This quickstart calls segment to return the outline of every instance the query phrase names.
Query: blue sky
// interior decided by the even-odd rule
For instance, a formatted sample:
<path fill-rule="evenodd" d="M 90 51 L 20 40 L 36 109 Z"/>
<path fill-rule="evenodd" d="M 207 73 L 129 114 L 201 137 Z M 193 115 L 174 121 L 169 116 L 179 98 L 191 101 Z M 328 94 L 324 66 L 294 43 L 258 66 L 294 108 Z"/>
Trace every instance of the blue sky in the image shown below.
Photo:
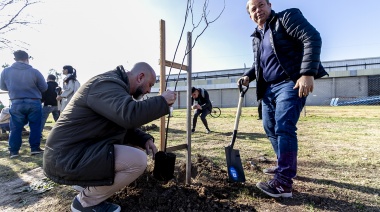
<path fill-rule="evenodd" d="M 72 65 L 78 70 L 78 79 L 83 83 L 94 75 L 113 69 L 118 65 L 123 65 L 128 69 L 136 62 L 145 61 L 151 64 L 159 74 L 159 19 L 165 20 L 166 26 L 166 59 L 171 61 L 178 41 L 184 20 L 186 5 L 186 0 L 102 0 L 45 0 L 44 3 L 37 4 L 29 8 L 28 12 L 38 19 L 42 19 L 42 24 L 29 28 L 21 29 L 7 35 L 30 44 L 27 51 L 34 57 L 31 64 L 46 76 L 49 69 L 53 68 L 60 71 L 64 65 Z M 376 18 L 380 8 L 380 0 L 355 1 L 351 0 L 320 0 L 316 1 L 298 0 L 272 0 L 272 9 L 278 12 L 288 8 L 299 8 L 320 33 L 323 40 L 321 60 L 326 61 L 372 57 L 380 57 L 380 52 L 380 28 Z M 246 0 L 226 0 L 226 8 L 220 19 L 211 25 L 198 40 L 193 51 L 193 72 L 240 68 L 251 65 L 253 60 L 250 36 L 256 26 L 249 18 L 245 8 Z M 222 8 L 222 0 L 209 0 L 209 19 L 215 18 Z M 189 19 L 175 62 L 181 62 L 184 53 L 186 33 L 192 29 Z M 13 63 L 12 50 L 0 50 L 0 64 Z M 194 20 L 198 20 L 203 1 L 196 0 L 194 9 L 196 13 Z M 194 30 L 193 39 L 199 34 L 201 30 Z"/>

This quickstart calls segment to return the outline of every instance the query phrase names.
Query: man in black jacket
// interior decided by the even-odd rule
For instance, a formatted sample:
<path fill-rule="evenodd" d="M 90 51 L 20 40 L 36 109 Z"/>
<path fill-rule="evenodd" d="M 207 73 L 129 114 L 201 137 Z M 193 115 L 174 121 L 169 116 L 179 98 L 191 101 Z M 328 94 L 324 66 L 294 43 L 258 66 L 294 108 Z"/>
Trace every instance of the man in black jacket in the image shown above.
<path fill-rule="evenodd" d="M 60 113 L 58 109 L 56 97 L 57 97 L 56 88 L 58 87 L 58 83 L 56 82 L 56 78 L 54 75 L 50 74 L 47 78 L 48 89 L 43 93 L 42 94 L 42 100 L 43 104 L 42 113 L 41 128 L 41 132 L 43 131 L 46 121 L 51 112 L 52 114 L 55 122 L 58 120 Z"/>
<path fill-rule="evenodd" d="M 72 211 L 120 211 L 120 206 L 105 202 L 106 199 L 138 178 L 145 171 L 147 164 L 146 152 L 141 150 L 152 151 L 153 157 L 157 151 L 153 137 L 138 128 L 169 113 L 169 107 L 176 101 L 176 93 L 172 91 L 165 91 L 160 95 L 141 101 L 137 101 L 150 91 L 156 80 L 156 76 L 152 67 L 146 63 L 141 62 L 134 65 L 130 71 L 125 71 L 123 67 L 119 66 L 115 69 L 99 75 L 92 78 L 79 88 L 64 110 L 47 138 L 43 164 L 44 174 L 57 183 L 69 185 L 78 185 L 85 188 L 75 197 L 71 206 Z M 140 149 L 131 146 L 141 147 Z"/>
<path fill-rule="evenodd" d="M 292 197 L 292 178 L 296 177 L 298 144 L 296 130 L 296 126 L 301 112 L 305 104 L 307 96 L 314 90 L 314 80 L 327 74 L 320 62 L 320 55 L 322 42 L 320 35 L 316 29 L 309 23 L 298 9 L 289 9 L 276 14 L 272 9 L 269 0 L 248 0 L 246 7 L 252 21 L 256 23 L 257 27 L 252 35 L 253 39 L 254 64 L 250 70 L 246 72 L 238 82 L 242 79 L 244 86 L 256 79 L 257 85 L 257 99 L 262 100 L 262 116 L 264 129 L 272 145 L 277 158 L 277 166 L 264 170 L 264 174 L 274 175 L 273 179 L 267 182 L 261 182 L 257 183 L 257 187 L 265 193 L 273 197 Z"/>
<path fill-rule="evenodd" d="M 206 133 L 210 133 L 211 132 L 208 126 L 207 119 L 206 121 L 206 116 L 211 113 L 212 109 L 212 105 L 207 90 L 206 90 L 202 88 L 198 88 L 192 87 L 192 109 L 195 109 L 193 120 L 193 123 L 192 132 L 195 132 L 196 125 L 198 116 L 201 115 L 201 119 L 206 129 Z"/>

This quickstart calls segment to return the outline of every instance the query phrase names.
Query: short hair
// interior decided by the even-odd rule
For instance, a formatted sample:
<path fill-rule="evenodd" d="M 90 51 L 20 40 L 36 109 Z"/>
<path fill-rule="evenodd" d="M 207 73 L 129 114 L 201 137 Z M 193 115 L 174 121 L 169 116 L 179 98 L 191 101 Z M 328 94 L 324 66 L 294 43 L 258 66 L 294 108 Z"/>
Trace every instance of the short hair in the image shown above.
<path fill-rule="evenodd" d="M 246 6 L 246 7 L 248 14 L 250 14 L 249 7 L 249 5 L 252 0 L 248 0 Z M 266 0 L 267 4 L 271 3 L 270 2 L 270 0 Z"/>
<path fill-rule="evenodd" d="M 13 53 L 14 57 L 15 60 L 18 61 L 24 61 L 28 59 L 29 59 L 29 57 L 28 53 L 22 50 L 18 50 Z"/>
<path fill-rule="evenodd" d="M 47 78 L 49 80 L 54 80 L 55 81 L 56 80 L 56 76 L 51 74 L 49 74 Z"/>
<path fill-rule="evenodd" d="M 194 93 L 197 89 L 194 87 L 192 87 L 192 92 L 190 93 Z"/>

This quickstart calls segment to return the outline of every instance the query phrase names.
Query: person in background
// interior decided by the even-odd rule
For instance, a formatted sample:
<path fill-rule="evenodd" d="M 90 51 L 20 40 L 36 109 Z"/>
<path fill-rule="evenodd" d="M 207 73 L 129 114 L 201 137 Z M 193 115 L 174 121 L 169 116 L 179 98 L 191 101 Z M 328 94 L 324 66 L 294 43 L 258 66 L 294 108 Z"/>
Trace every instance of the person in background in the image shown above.
<path fill-rule="evenodd" d="M 58 95 L 56 99 L 61 102 L 60 103 L 60 112 L 62 113 L 66 106 L 69 102 L 77 90 L 79 89 L 80 85 L 79 81 L 77 79 L 77 74 L 76 69 L 69 65 L 64 65 L 62 73 L 66 76 L 63 80 L 62 93 Z"/>
<path fill-rule="evenodd" d="M 43 106 L 42 111 L 41 128 L 41 132 L 43 131 L 46 121 L 50 114 L 52 114 L 55 122 L 58 120 L 60 113 L 58 106 L 56 88 L 58 87 L 58 83 L 56 81 L 56 76 L 49 74 L 47 78 L 48 89 L 42 94 L 42 100 Z"/>
<path fill-rule="evenodd" d="M 254 65 L 237 82 L 243 81 L 243 85 L 248 85 L 248 83 L 256 79 L 257 87 L 257 99 L 262 101 L 262 112 L 263 126 L 267 136 L 272 144 L 275 153 L 277 157 L 277 166 L 264 170 L 265 174 L 274 175 L 273 179 L 266 182 L 260 182 L 255 185 L 267 195 L 274 197 L 292 197 L 293 179 L 297 172 L 297 162 L 298 144 L 296 126 L 307 97 L 314 90 L 314 80 L 328 74 L 320 63 L 320 57 L 322 41 L 319 32 L 308 22 L 299 9 L 290 9 L 277 13 L 272 10 L 270 0 L 248 0 L 246 6 L 247 11 L 252 21 L 258 25 L 252 35 L 253 39 Z"/>
<path fill-rule="evenodd" d="M 61 184 L 82 186 L 84 189 L 72 200 L 71 211 L 120 211 L 120 206 L 105 201 L 116 192 L 122 189 L 138 178 L 145 171 L 147 164 L 147 153 L 150 149 L 154 156 L 157 151 L 153 137 L 138 128 L 169 113 L 169 107 L 176 101 L 176 93 L 172 91 L 164 91 L 161 96 L 156 96 L 140 101 L 145 94 L 149 93 L 156 80 L 156 75 L 152 67 L 143 61 L 134 65 L 130 71 L 125 71 L 122 65 L 113 70 L 94 77 L 81 86 L 78 92 L 68 104 L 48 136 L 46 143 L 46 150 L 44 154 L 43 165 L 44 174 L 52 180 Z"/>
<path fill-rule="evenodd" d="M 206 129 L 206 133 L 210 133 L 211 132 L 208 125 L 206 118 L 207 115 L 211 113 L 212 109 L 212 104 L 209 98 L 209 94 L 208 94 L 207 90 L 206 90 L 202 88 L 198 88 L 192 87 L 192 107 L 195 111 L 193 119 L 193 123 L 192 132 L 195 132 L 197 121 L 198 116 L 201 115 L 201 118 L 202 122 Z"/>
<path fill-rule="evenodd" d="M 11 118 L 9 111 L 10 108 L 8 107 L 3 107 L 5 108 L 1 109 L 0 116 L 0 123 L 1 133 L 6 133 L 7 131 L 10 132 L 10 116 Z M 27 132 L 27 131 L 24 126 L 21 132 Z"/>
<path fill-rule="evenodd" d="M 41 154 L 43 151 L 40 147 L 42 110 L 41 103 L 42 93 L 46 91 L 48 87 L 42 74 L 38 70 L 33 68 L 29 63 L 29 56 L 27 52 L 20 50 L 14 52 L 14 58 L 16 62 L 9 67 L 4 69 L 1 74 L 0 87 L 1 89 L 9 92 L 9 97 L 11 102 L 10 111 L 11 116 L 10 123 L 10 129 L 9 144 L 10 158 L 18 157 L 22 142 L 22 131 L 25 125 L 29 123 L 30 132 L 29 137 L 29 142 L 31 151 L 31 155 Z"/>
<path fill-rule="evenodd" d="M 5 108 L 1 109 L 0 116 L 0 123 L 1 133 L 7 133 L 5 132 L 10 131 L 10 125 L 9 127 L 10 119 L 9 107 L 3 107 Z"/>

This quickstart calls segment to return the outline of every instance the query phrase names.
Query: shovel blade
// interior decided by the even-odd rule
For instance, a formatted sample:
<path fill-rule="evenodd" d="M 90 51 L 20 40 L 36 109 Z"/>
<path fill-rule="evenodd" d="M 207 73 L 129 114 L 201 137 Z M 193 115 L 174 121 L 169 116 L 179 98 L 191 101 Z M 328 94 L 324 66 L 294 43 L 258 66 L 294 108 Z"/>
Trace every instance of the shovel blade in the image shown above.
<path fill-rule="evenodd" d="M 226 146 L 228 147 L 225 147 L 225 151 L 227 164 L 227 171 L 230 183 L 231 182 L 245 182 L 245 176 L 243 168 L 241 161 L 239 150 L 234 149 L 230 146 Z"/>
<path fill-rule="evenodd" d="M 176 155 L 172 153 L 162 152 L 164 151 L 160 151 L 156 153 L 155 158 L 154 166 L 153 175 L 157 180 L 163 181 L 167 181 L 173 178 L 174 177 L 174 173 L 175 165 Z"/>

